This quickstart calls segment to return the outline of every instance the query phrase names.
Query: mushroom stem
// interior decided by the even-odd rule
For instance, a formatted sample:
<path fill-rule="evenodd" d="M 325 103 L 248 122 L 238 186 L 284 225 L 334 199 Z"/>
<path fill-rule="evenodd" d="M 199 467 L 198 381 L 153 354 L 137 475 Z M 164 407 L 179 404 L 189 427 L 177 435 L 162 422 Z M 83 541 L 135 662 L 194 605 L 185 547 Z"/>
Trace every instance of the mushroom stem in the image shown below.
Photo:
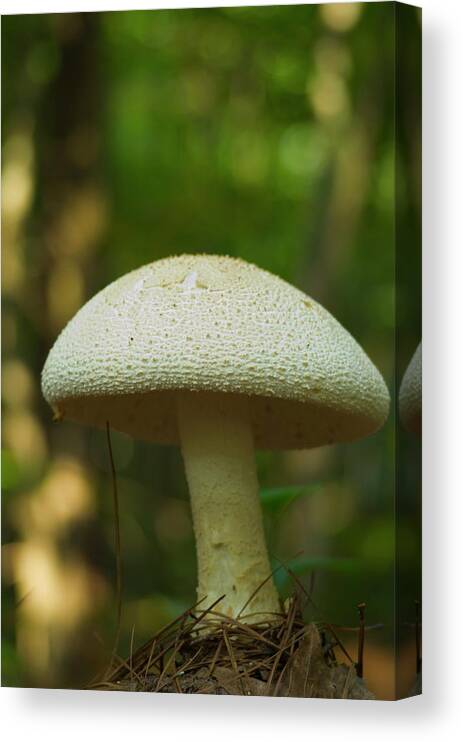
<path fill-rule="evenodd" d="M 183 392 L 178 394 L 177 414 L 182 453 L 190 492 L 198 562 L 198 599 L 206 598 L 207 605 L 225 595 L 217 607 L 218 611 L 235 618 L 258 613 L 254 620 L 263 620 L 280 611 L 277 593 L 273 581 L 265 541 L 259 497 L 252 431 L 247 397 L 241 395 Z"/>

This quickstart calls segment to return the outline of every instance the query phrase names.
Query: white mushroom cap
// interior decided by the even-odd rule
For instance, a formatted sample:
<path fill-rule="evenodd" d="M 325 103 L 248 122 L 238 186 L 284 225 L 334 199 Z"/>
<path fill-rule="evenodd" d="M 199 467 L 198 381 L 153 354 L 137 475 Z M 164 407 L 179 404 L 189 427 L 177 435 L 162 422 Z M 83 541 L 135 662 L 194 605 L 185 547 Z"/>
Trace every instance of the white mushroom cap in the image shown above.
<path fill-rule="evenodd" d="M 422 347 L 420 342 L 405 372 L 401 385 L 399 395 L 399 412 L 401 421 L 406 429 L 417 434 L 421 434 L 422 420 Z"/>
<path fill-rule="evenodd" d="M 50 352 L 42 374 L 42 391 L 58 416 L 101 427 L 109 420 L 112 427 L 136 437 L 167 444 L 179 444 L 174 393 L 179 390 L 248 395 L 255 443 L 258 448 L 281 449 L 306 448 L 356 439 L 374 432 L 385 422 L 389 407 L 389 395 L 381 375 L 349 333 L 320 305 L 281 279 L 239 259 L 208 255 L 182 255 L 153 262 L 120 278 L 93 297 L 66 326 Z"/>

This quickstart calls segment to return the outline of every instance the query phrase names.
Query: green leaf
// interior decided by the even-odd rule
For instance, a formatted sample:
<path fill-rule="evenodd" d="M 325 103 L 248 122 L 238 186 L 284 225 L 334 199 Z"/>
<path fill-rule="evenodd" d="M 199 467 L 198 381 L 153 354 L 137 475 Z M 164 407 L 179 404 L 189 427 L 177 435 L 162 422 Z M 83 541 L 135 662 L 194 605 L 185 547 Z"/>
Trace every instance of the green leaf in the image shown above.
<path fill-rule="evenodd" d="M 8 490 L 13 489 L 18 486 L 21 480 L 21 470 L 14 457 L 8 450 L 2 449 L 1 454 L 1 462 L 2 484 L 3 489 Z"/>
<path fill-rule="evenodd" d="M 275 581 L 278 589 L 282 589 L 292 578 L 289 570 L 297 576 L 302 576 L 313 571 L 327 571 L 337 573 L 351 574 L 359 568 L 359 560 L 350 558 L 339 557 L 309 556 L 301 556 L 288 561 L 282 565 L 278 562 L 273 563 L 272 568 L 278 570 L 275 574 Z"/>
<path fill-rule="evenodd" d="M 43 474 L 41 464 L 33 465 L 25 463 L 19 463 L 12 452 L 2 448 L 1 455 L 1 484 L 3 496 L 6 497 L 15 490 L 31 487 Z"/>
<path fill-rule="evenodd" d="M 313 494 L 321 488 L 320 483 L 301 486 L 290 486 L 275 488 L 264 489 L 260 491 L 260 497 L 262 506 L 265 512 L 272 514 L 276 514 L 300 497 Z"/>
<path fill-rule="evenodd" d="M 10 641 L 2 639 L 1 647 L 2 669 L 2 685 L 6 687 L 12 687 L 19 686 L 22 680 L 21 673 L 21 664 L 16 650 Z"/>

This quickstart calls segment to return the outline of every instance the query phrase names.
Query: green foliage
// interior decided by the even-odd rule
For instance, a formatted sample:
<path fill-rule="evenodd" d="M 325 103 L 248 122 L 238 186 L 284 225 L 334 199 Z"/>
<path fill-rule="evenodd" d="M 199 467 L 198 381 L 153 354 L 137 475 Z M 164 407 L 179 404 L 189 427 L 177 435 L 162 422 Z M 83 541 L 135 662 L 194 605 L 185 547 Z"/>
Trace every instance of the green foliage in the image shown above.
<path fill-rule="evenodd" d="M 348 574 L 351 575 L 360 569 L 360 561 L 356 559 L 339 557 L 311 556 L 301 556 L 289 560 L 281 564 L 275 561 L 273 562 L 272 567 L 275 571 L 275 581 L 279 590 L 282 592 L 290 585 L 294 585 L 294 580 L 292 574 L 298 577 L 303 577 L 314 572 L 319 574 L 325 572 L 329 572 L 340 575 Z"/>
<path fill-rule="evenodd" d="M 13 455 L 10 451 L 2 449 L 1 454 L 2 489 L 6 490 L 15 489 L 21 481 L 21 469 L 17 463 Z"/>
<path fill-rule="evenodd" d="M 8 687 L 14 687 L 20 685 L 24 674 L 24 670 L 21 666 L 21 662 L 13 644 L 9 641 L 2 638 L 1 645 L 2 680 L 2 685 Z"/>
<path fill-rule="evenodd" d="M 260 490 L 260 496 L 261 502 L 264 512 L 272 516 L 276 517 L 281 515 L 285 508 L 303 496 L 307 496 L 319 491 L 323 485 L 317 484 L 311 484 L 303 486 L 290 486 L 274 488 L 268 488 Z"/>

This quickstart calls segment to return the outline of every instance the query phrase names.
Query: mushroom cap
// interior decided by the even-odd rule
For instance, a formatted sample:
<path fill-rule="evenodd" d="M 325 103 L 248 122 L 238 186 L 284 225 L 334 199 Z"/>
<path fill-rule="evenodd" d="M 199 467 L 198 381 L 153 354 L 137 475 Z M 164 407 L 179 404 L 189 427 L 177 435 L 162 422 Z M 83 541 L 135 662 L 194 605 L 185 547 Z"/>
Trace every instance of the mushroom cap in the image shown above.
<path fill-rule="evenodd" d="M 375 432 L 385 421 L 389 407 L 389 395 L 382 377 L 352 336 L 320 305 L 282 279 L 240 259 L 210 255 L 180 255 L 156 261 L 119 278 L 85 304 L 60 334 L 49 354 L 42 375 L 42 392 L 58 416 L 103 428 L 107 420 L 113 428 L 139 438 L 165 444 L 178 444 L 175 393 L 180 390 L 247 395 L 256 447 L 267 449 L 308 448 L 341 441 L 350 441 Z"/>
<path fill-rule="evenodd" d="M 404 374 L 400 388 L 399 395 L 399 412 L 400 418 L 405 428 L 411 432 L 420 435 L 422 426 L 422 347 L 420 342 Z"/>

